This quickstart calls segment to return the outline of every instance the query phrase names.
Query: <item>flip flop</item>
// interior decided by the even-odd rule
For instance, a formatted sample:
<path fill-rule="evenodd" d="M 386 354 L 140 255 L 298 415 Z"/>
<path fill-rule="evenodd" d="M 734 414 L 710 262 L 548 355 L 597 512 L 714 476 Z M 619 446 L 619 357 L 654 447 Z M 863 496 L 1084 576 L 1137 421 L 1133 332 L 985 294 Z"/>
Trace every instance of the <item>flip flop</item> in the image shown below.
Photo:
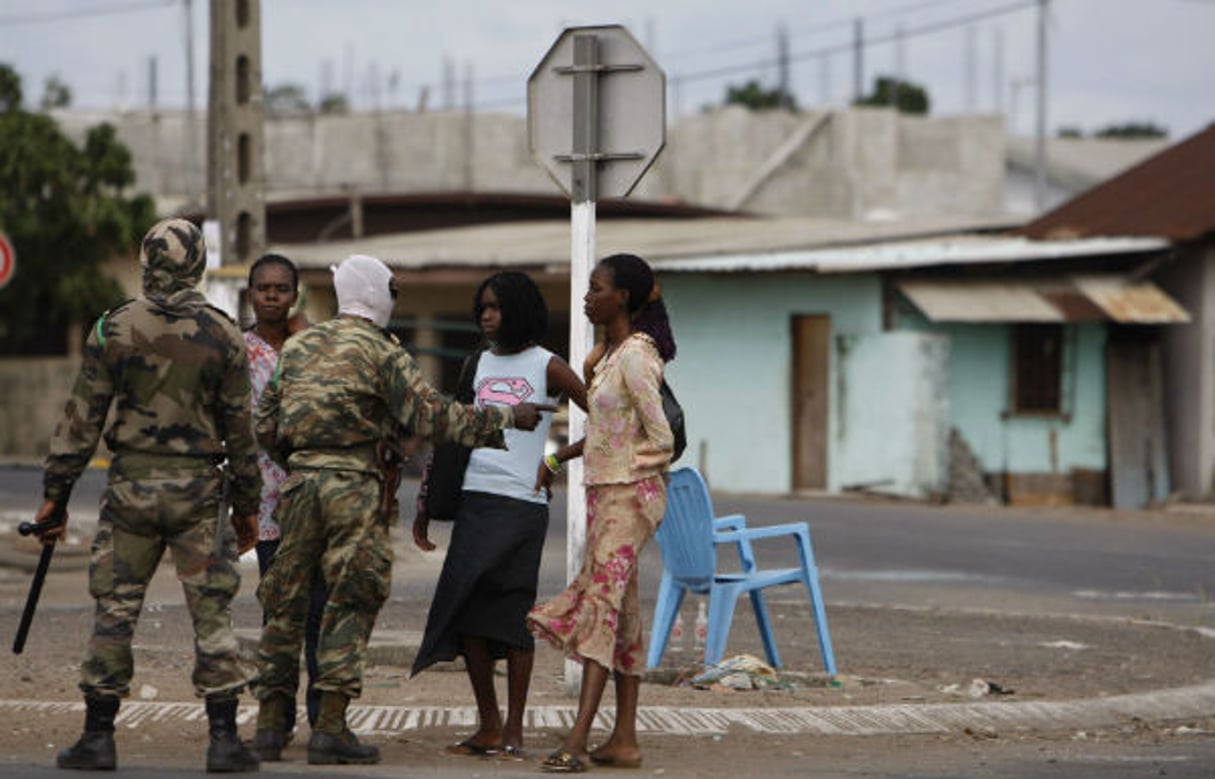
<path fill-rule="evenodd" d="M 470 741 L 463 741 L 449 746 L 444 749 L 446 754 L 456 756 L 463 756 L 486 757 L 497 755 L 501 749 L 494 747 L 489 747 L 476 744 Z"/>
<path fill-rule="evenodd" d="M 541 771 L 553 773 L 581 773 L 586 771 L 586 765 L 579 757 L 567 751 L 558 750 L 548 755 L 540 765 Z"/>
<path fill-rule="evenodd" d="M 634 759 L 619 759 L 615 757 L 606 755 L 597 755 L 594 751 L 589 754 L 590 761 L 597 766 L 630 769 L 640 768 L 642 764 L 642 758 L 638 757 Z"/>
<path fill-rule="evenodd" d="M 522 746 L 506 745 L 501 750 L 497 756 L 501 759 L 506 760 L 523 761 L 526 757 L 526 753 Z"/>

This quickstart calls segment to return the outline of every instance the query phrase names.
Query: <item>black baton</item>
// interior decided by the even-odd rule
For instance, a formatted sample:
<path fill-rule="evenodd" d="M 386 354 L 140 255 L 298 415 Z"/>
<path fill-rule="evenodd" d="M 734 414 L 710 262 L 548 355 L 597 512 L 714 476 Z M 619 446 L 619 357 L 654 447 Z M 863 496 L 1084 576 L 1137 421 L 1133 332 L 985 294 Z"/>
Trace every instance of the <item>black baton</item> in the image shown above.
<path fill-rule="evenodd" d="M 23 650 L 37 605 L 42 587 L 54 552 L 54 544 L 43 545 L 40 558 L 29 591 L 12 649 L 14 654 L 21 654 Z M 62 526 L 65 520 L 63 506 L 57 506 L 49 522 L 41 523 L 22 522 L 18 527 L 18 533 L 24 536 L 33 534 L 40 537 L 44 533 Z"/>

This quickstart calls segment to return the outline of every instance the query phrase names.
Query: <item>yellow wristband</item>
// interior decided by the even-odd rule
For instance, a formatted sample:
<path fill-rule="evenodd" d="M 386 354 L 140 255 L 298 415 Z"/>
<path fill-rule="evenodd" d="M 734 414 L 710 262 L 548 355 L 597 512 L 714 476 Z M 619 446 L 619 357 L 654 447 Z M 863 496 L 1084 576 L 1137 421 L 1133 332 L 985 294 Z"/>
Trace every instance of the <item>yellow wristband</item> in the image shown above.
<path fill-rule="evenodd" d="M 561 463 L 558 459 L 555 454 L 547 454 L 543 461 L 546 467 L 551 473 L 556 474 L 560 472 L 561 468 Z"/>

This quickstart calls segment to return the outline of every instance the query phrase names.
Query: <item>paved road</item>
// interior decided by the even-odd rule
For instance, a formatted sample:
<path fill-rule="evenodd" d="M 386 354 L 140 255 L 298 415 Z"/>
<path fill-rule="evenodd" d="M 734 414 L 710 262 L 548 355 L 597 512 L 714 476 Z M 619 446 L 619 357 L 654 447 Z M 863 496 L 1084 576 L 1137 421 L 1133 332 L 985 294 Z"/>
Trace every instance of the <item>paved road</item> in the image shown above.
<path fill-rule="evenodd" d="M 1003 508 L 940 506 L 863 499 L 756 497 L 722 494 L 715 496 L 718 514 L 743 513 L 753 525 L 809 520 L 825 595 L 829 603 L 873 603 L 917 607 L 970 608 L 1044 613 L 1081 613 L 1154 618 L 1186 624 L 1215 624 L 1215 512 L 1184 521 L 1167 512 L 1128 512 L 1056 509 L 1032 511 Z M 0 467 L 0 515 L 15 517 L 31 514 L 40 502 L 39 473 L 36 468 Z M 552 503 L 549 539 L 541 577 L 541 592 L 559 591 L 565 580 L 565 493 L 559 489 Z M 70 509 L 80 518 L 95 517 L 98 498 L 104 486 L 104 472 L 90 469 L 77 487 Z M 393 591 L 397 597 L 428 597 L 434 572 L 397 578 Z M 768 545 L 759 547 L 760 562 L 778 566 L 794 564 L 792 546 Z M 417 482 L 406 482 L 399 491 L 407 534 Z M 658 570 L 657 548 L 647 550 L 646 570 Z M 431 533 L 442 542 L 449 528 L 436 522 Z M 656 576 L 643 583 L 653 590 Z"/>

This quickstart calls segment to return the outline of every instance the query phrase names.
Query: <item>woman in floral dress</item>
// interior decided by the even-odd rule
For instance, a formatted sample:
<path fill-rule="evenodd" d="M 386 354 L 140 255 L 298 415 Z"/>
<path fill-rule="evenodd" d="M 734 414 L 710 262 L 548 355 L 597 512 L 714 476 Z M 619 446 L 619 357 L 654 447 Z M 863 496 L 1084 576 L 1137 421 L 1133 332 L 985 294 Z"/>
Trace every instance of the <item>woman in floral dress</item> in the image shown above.
<path fill-rule="evenodd" d="M 603 328 L 604 338 L 587 358 L 588 412 L 585 439 L 562 449 L 540 467 L 538 484 L 546 489 L 561 462 L 582 453 L 587 500 L 587 544 L 581 572 L 562 593 L 533 609 L 527 618 L 533 632 L 583 663 L 583 676 L 576 721 L 560 747 L 540 765 L 547 772 L 581 772 L 589 762 L 622 767 L 640 767 L 641 754 L 636 735 L 636 716 L 644 653 L 637 565 L 641 549 L 652 538 L 666 511 L 665 475 L 673 450 L 673 437 L 663 411 L 660 393 L 664 363 L 674 358 L 675 346 L 661 293 L 648 263 L 634 255 L 616 254 L 599 261 L 591 276 L 583 310 L 591 323 Z M 615 681 L 616 722 L 609 740 L 590 751 L 589 734 L 610 673 Z"/>

